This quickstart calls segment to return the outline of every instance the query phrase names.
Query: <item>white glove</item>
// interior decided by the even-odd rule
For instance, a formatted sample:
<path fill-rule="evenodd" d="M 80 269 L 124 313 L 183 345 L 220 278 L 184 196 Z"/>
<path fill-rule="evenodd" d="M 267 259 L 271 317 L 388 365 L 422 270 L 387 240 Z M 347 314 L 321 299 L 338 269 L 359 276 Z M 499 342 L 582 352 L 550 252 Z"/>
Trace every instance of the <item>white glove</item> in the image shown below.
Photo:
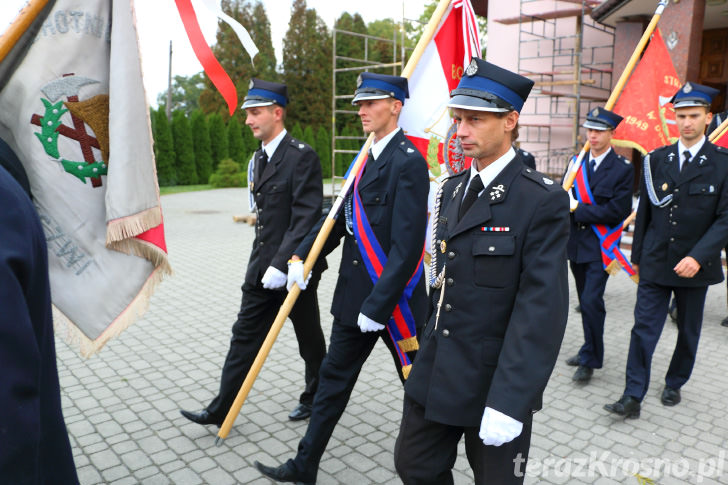
<path fill-rule="evenodd" d="M 383 330 L 385 326 L 374 321 L 365 315 L 359 312 L 357 324 L 360 328 L 361 332 L 375 332 Z"/>
<path fill-rule="evenodd" d="M 575 199 L 573 195 L 572 190 L 569 190 L 568 193 L 570 201 L 570 212 L 574 212 L 580 203 Z"/>
<path fill-rule="evenodd" d="M 309 273 L 308 277 L 304 282 L 303 273 L 304 273 L 303 260 L 297 260 L 289 263 L 288 268 L 287 282 L 286 287 L 287 291 L 290 291 L 294 283 L 297 284 L 302 291 L 306 289 L 309 281 L 311 277 L 312 272 Z"/>
<path fill-rule="evenodd" d="M 501 446 L 503 444 L 511 441 L 520 435 L 523 427 L 522 423 L 492 408 L 486 407 L 483 414 L 479 435 L 485 445 Z"/>
<path fill-rule="evenodd" d="M 264 288 L 270 290 L 282 288 L 286 283 L 286 274 L 282 272 L 273 266 L 269 266 L 262 278 L 261 282 L 262 282 Z"/>

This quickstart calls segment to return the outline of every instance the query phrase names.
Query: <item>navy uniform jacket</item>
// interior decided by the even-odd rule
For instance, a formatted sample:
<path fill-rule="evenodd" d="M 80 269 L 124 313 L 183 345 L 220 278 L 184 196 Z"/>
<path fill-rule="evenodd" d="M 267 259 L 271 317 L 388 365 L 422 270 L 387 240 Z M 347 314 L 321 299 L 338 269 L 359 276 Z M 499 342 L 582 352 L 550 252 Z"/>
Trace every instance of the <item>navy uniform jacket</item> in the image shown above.
<path fill-rule="evenodd" d="M 434 308 L 424 330 L 416 360 L 405 386 L 406 394 L 425 408 L 425 419 L 449 425 L 469 427 L 479 426 L 485 406 L 493 408 L 522 422 L 542 405 L 542 395 L 555 364 L 567 322 L 568 294 L 566 247 L 569 231 L 569 199 L 562 187 L 535 170 L 524 166 L 517 154 L 476 201 L 460 222 L 458 213 L 470 171 L 465 171 L 448 179 L 443 183 L 435 246 L 446 250 L 437 254 L 437 272 L 446 264 L 445 291 L 436 328 L 437 306 L 441 290 L 432 288 L 430 298 Z M 490 232 L 482 228 L 508 228 L 508 231 Z"/>
<path fill-rule="evenodd" d="M 426 162 L 400 129 L 390 141 L 375 161 L 369 160 L 359 184 L 359 191 L 366 214 L 377 239 L 388 259 L 377 285 L 373 284 L 364 264 L 355 238 L 346 231 L 344 209 L 340 213 L 335 225 L 322 250 L 322 255 L 330 254 L 344 236 L 344 243 L 338 278 L 330 313 L 344 324 L 356 326 L 359 311 L 378 323 L 387 324 L 396 304 L 420 260 L 425 239 L 427 220 L 427 202 L 429 190 L 429 176 Z M 419 326 L 424 320 L 427 309 L 426 278 L 424 273 L 413 291 L 409 304 L 415 321 Z M 307 255 L 322 223 L 323 218 L 294 253 L 303 258 Z"/>
<path fill-rule="evenodd" d="M 650 201 L 646 192 L 645 177 L 641 180 L 640 199 L 635 226 L 631 261 L 639 265 L 639 277 L 666 286 L 697 287 L 711 285 L 724 280 L 719 252 L 728 242 L 728 149 L 716 146 L 706 140 L 702 148 L 689 164 L 680 173 L 677 143 L 656 149 L 649 154 L 653 183 L 658 199 L 673 193 L 672 203 L 662 208 L 656 207 Z M 686 256 L 692 256 L 702 267 L 693 278 L 680 278 L 673 270 L 674 266 Z"/>
<path fill-rule="evenodd" d="M 616 154 L 613 149 L 605 157 L 596 170 L 590 183 L 592 195 L 596 204 L 591 205 L 580 203 L 577 208 L 571 215 L 571 230 L 567 249 L 568 259 L 575 263 L 586 263 L 602 260 L 599 240 L 590 224 L 605 224 L 610 227 L 621 224 L 631 211 L 632 205 L 632 191 L 634 176 L 634 170 L 632 164 L 624 158 Z M 576 199 L 575 188 L 571 188 Z"/>
<path fill-rule="evenodd" d="M 323 197 L 322 175 L 319 157 L 310 146 L 293 138 L 287 133 L 283 138 L 265 168 L 262 174 L 257 175 L 252 188 L 256 205 L 257 218 L 255 227 L 256 235 L 246 273 L 245 284 L 256 286 L 270 265 L 287 274 L 287 262 L 296 247 L 320 218 Z M 323 257 L 317 264 L 317 269 L 322 271 L 327 267 Z M 262 148 L 255 153 L 256 163 L 262 152 Z"/>
<path fill-rule="evenodd" d="M 519 148 L 516 148 L 516 151 L 520 156 L 523 162 L 526 166 L 535 170 L 536 166 L 535 157 L 530 153 Z"/>
<path fill-rule="evenodd" d="M 70 445 L 62 413 L 54 343 L 46 244 L 40 222 L 29 198 L 6 170 L 0 166 L 0 278 L 0 483 L 17 485 L 34 484 L 78 484 Z"/>

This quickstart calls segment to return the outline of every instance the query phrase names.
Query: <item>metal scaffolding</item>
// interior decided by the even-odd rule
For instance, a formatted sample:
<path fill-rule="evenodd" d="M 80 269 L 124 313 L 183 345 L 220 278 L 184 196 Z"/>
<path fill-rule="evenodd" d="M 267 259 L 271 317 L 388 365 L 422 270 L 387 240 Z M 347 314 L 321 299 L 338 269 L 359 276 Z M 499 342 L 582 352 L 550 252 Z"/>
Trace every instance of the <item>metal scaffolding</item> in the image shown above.
<path fill-rule="evenodd" d="M 520 0 L 520 14 L 517 18 L 498 20 L 505 24 L 519 24 L 518 73 L 535 80 L 535 86 L 521 114 L 519 141 L 536 157 L 538 170 L 555 175 L 561 175 L 570 157 L 579 151 L 584 141 L 580 135 L 580 122 L 593 107 L 604 105 L 611 91 L 614 36 L 614 29 L 597 23 L 588 15 L 599 0 Z"/>
<path fill-rule="evenodd" d="M 335 197 L 338 192 L 337 182 L 344 180 L 343 173 L 336 174 L 336 154 L 351 155 L 352 159 L 359 151 L 342 147 L 347 141 L 356 140 L 361 146 L 367 138 L 363 135 L 351 136 L 344 136 L 338 135 L 337 126 L 337 119 L 338 115 L 347 116 L 356 116 L 357 109 L 343 109 L 337 105 L 337 100 L 353 100 L 353 92 L 349 89 L 346 93 L 340 92 L 341 86 L 337 86 L 337 73 L 370 71 L 398 75 L 404 67 L 407 51 L 404 47 L 404 26 L 400 30 L 398 40 L 398 32 L 393 32 L 392 38 L 385 38 L 333 28 L 332 34 L 333 43 L 332 56 L 332 135 L 331 139 L 332 157 L 332 172 L 331 197 Z M 351 40 L 355 39 L 360 42 L 363 53 L 363 58 L 356 58 L 337 55 L 337 40 L 338 36 L 347 37 Z M 382 43 L 387 46 L 391 46 L 393 62 L 385 63 L 378 62 L 371 59 L 371 49 L 373 43 Z"/>

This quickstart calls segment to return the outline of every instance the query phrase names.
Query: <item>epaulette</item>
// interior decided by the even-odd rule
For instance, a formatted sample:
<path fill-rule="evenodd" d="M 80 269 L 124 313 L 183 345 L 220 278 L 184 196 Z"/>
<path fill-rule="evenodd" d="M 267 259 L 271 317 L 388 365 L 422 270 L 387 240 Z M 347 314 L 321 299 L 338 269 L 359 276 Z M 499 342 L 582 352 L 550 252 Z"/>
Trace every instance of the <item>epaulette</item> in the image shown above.
<path fill-rule="evenodd" d="M 522 174 L 528 179 L 536 183 L 540 186 L 548 190 L 561 189 L 561 185 L 557 183 L 552 179 L 543 174 L 542 173 L 528 167 L 526 167 L 522 170 Z"/>
<path fill-rule="evenodd" d="M 293 138 L 292 138 L 290 142 L 291 146 L 293 146 L 302 151 L 306 146 L 306 144 L 300 141 Z"/>
<path fill-rule="evenodd" d="M 399 145 L 398 144 L 399 149 L 406 153 L 408 155 L 412 155 L 417 152 L 418 152 L 411 143 L 407 140 L 402 140 L 404 141 L 401 141 Z"/>
<path fill-rule="evenodd" d="M 630 165 L 631 163 L 631 161 L 624 157 L 620 155 L 619 155 L 616 157 L 627 165 Z"/>
<path fill-rule="evenodd" d="M 723 147 L 721 146 L 715 145 L 716 150 L 720 153 L 724 155 L 728 155 L 728 148 Z"/>
<path fill-rule="evenodd" d="M 672 145 L 664 145 L 666 146 L 659 147 L 649 152 L 648 155 L 652 158 L 653 155 L 656 155 L 660 153 L 669 149 Z"/>

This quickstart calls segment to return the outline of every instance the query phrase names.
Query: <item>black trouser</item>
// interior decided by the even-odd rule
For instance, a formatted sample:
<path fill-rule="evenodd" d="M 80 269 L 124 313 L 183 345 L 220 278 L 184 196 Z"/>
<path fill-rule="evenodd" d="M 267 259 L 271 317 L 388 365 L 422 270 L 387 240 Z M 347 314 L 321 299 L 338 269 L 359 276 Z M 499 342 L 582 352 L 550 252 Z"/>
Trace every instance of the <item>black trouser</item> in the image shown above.
<path fill-rule="evenodd" d="M 667 287 L 641 278 L 638 286 L 636 303 L 634 312 L 635 322 L 632 330 L 626 370 L 626 384 L 624 395 L 631 396 L 640 401 L 645 397 L 650 381 L 650 372 L 652 357 L 660 337 L 665 322 L 671 293 L 674 291 L 677 305 L 677 318 L 678 336 L 674 352 L 666 376 L 666 385 L 674 389 L 679 389 L 689 379 L 694 365 L 702 323 L 707 286 L 699 287 Z"/>
<path fill-rule="evenodd" d="M 221 420 L 225 418 L 264 341 L 287 294 L 286 290 L 269 290 L 244 284 L 241 305 L 237 320 L 233 325 L 230 346 L 222 371 L 219 393 L 206 408 L 213 417 Z M 300 403 L 311 404 L 318 385 L 319 369 L 326 352 L 325 339 L 321 327 L 317 295 L 316 291 L 321 275 L 315 270 L 305 291 L 301 292 L 289 316 L 293 324 L 299 347 L 299 352 L 305 363 L 305 389 L 300 398 Z"/>
<path fill-rule="evenodd" d="M 601 261 L 581 263 L 570 262 L 570 267 L 574 278 L 581 309 L 581 315 L 584 334 L 584 343 L 579 352 L 579 364 L 591 368 L 601 368 L 603 364 L 604 350 L 603 338 L 605 318 L 606 314 L 603 296 L 609 274 L 605 271 Z"/>
<path fill-rule="evenodd" d="M 480 427 L 458 427 L 430 421 L 425 418 L 425 408 L 405 395 L 403 415 L 394 455 L 396 470 L 405 485 L 446 485 L 453 484 L 452 469 L 456 461 L 458 444 L 464 433 L 466 455 L 474 475 L 474 484 L 479 485 L 521 485 L 524 480 L 530 443 L 532 419 L 530 415 L 524 423 L 522 433 L 512 441 L 499 446 L 486 446 L 478 435 Z"/>
<path fill-rule="evenodd" d="M 320 369 L 318 389 L 314 399 L 312 413 L 306 433 L 298 445 L 298 454 L 290 463 L 297 471 L 302 481 L 316 481 L 319 463 L 335 427 L 345 409 L 362 367 L 379 338 L 383 340 L 391 352 L 395 352 L 394 345 L 386 331 L 362 333 L 356 324 L 342 324 L 337 318 L 333 324 L 328 351 Z"/>

